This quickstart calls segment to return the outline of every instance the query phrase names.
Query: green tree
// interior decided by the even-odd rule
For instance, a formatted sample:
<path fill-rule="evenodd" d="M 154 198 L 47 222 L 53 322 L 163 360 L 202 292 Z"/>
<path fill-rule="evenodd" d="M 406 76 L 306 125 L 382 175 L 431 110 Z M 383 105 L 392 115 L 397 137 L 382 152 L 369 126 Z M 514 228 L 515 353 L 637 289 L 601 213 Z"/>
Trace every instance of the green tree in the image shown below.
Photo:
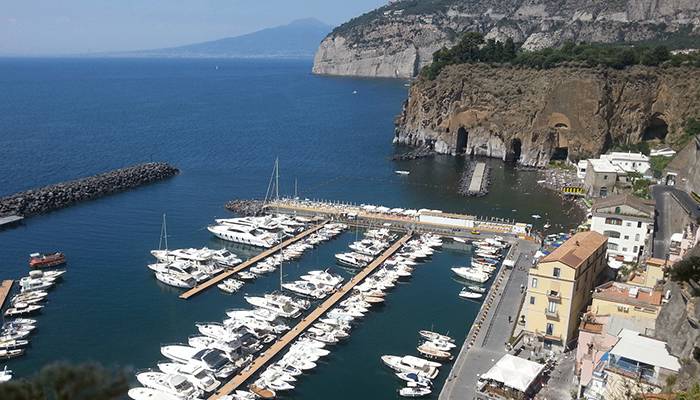
<path fill-rule="evenodd" d="M 691 387 L 691 388 L 686 391 L 682 392 L 679 392 L 676 397 L 677 400 L 700 400 L 700 384 L 696 383 Z"/>
<path fill-rule="evenodd" d="M 691 279 L 699 283 L 700 279 L 700 257 L 693 256 L 688 258 L 687 258 L 680 261 L 674 265 L 670 272 L 670 276 L 672 280 L 680 282 L 687 282 Z"/>

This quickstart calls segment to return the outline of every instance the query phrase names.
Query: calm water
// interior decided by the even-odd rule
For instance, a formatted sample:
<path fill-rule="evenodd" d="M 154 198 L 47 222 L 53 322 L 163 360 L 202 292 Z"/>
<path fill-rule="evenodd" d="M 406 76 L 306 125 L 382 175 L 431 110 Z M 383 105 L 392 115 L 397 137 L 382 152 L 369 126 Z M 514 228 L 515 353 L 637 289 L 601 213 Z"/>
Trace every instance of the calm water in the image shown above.
<path fill-rule="evenodd" d="M 530 214 L 542 214 L 554 224 L 568 224 L 557 197 L 536 188 L 534 173 L 518 172 L 494 160 L 492 194 L 482 199 L 463 199 L 454 192 L 463 161 L 446 156 L 408 162 L 391 162 L 393 121 L 407 93 L 402 81 L 316 77 L 308 73 L 311 63 L 294 61 L 174 60 L 3 60 L 0 68 L 0 195 L 150 160 L 169 161 L 183 172 L 170 180 L 27 220 L 21 227 L 0 232 L 0 279 L 16 278 L 26 273 L 29 252 L 57 249 L 67 252 L 70 263 L 64 281 L 51 293 L 26 356 L 8 363 L 22 377 L 49 362 L 95 360 L 107 365 L 138 369 L 152 366 L 160 359 L 159 344 L 184 341 L 195 332 L 195 321 L 223 320 L 225 309 L 244 306 L 243 293 L 259 294 L 278 287 L 279 276 L 262 278 L 232 297 L 213 290 L 186 302 L 177 298 L 178 291 L 161 286 L 144 266 L 151 261 L 148 251 L 158 245 L 161 213 L 167 213 L 171 247 L 222 246 L 203 229 L 213 218 L 228 215 L 222 206 L 229 198 L 263 197 L 275 157 L 280 156 L 282 190 L 291 192 L 296 178 L 300 196 L 380 204 L 397 207 L 426 207 L 531 221 Z M 467 262 L 468 250 L 445 249 L 415 271 L 414 278 L 394 289 L 385 305 L 362 320 L 346 343 L 339 345 L 320 367 L 302 379 L 289 397 L 309 399 L 326 398 L 345 399 L 394 397 L 400 382 L 380 363 L 379 356 L 388 353 L 415 354 L 417 329 L 433 327 L 462 339 L 477 312 L 478 304 L 456 298 L 461 285 L 452 279 L 449 267 Z M 357 234 L 349 232 L 333 242 L 326 243 L 284 269 L 288 280 L 309 269 L 333 265 L 333 254 L 345 249 Z M 395 169 L 411 170 L 410 176 L 396 176 Z M 235 249 L 247 257 L 251 249 Z"/>

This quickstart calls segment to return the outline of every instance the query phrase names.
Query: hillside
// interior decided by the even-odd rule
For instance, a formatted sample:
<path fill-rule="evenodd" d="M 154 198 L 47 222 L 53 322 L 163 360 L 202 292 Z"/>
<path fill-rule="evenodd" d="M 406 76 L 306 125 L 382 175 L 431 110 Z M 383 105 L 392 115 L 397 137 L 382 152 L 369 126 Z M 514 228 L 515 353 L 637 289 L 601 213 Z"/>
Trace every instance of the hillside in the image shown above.
<path fill-rule="evenodd" d="M 398 1 L 353 19 L 334 29 L 323 41 L 316 52 L 313 72 L 319 74 L 406 78 L 414 76 L 432 60 L 432 54 L 441 48 L 454 45 L 462 33 L 470 31 L 483 33 L 487 39 L 504 40 L 510 36 L 516 43 L 522 43 L 525 50 L 533 50 L 560 45 L 567 41 L 612 43 L 627 42 L 631 43 L 664 41 L 673 43 L 680 48 L 695 46 L 700 42 L 700 3 L 696 0 L 616 0 L 610 1 L 588 0 L 498 0 L 404 0 Z"/>
<path fill-rule="evenodd" d="M 286 25 L 265 29 L 245 35 L 170 48 L 131 52 L 125 55 L 136 56 L 175 57 L 221 57 L 308 58 L 313 57 L 316 48 L 331 29 L 331 27 L 315 19 L 305 19 L 294 21 Z"/>

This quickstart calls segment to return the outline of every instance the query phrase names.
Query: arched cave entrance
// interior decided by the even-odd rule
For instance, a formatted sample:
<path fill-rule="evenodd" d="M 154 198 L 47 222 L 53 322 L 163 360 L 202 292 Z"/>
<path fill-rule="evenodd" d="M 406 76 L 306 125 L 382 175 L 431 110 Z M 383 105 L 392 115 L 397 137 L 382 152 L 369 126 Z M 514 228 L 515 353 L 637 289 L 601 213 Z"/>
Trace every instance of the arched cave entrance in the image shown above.
<path fill-rule="evenodd" d="M 516 138 L 511 140 L 510 150 L 506 157 L 506 161 L 516 163 L 520 160 L 521 155 L 522 151 L 522 143 L 520 139 Z"/>
<path fill-rule="evenodd" d="M 651 118 L 647 127 L 642 133 L 641 140 L 645 141 L 656 140 L 664 141 L 668 133 L 668 125 L 664 119 L 663 119 L 661 114 L 657 113 Z"/>
<path fill-rule="evenodd" d="M 556 147 L 553 152 L 550 158 L 551 161 L 560 160 L 564 161 L 568 160 L 568 147 Z"/>
<path fill-rule="evenodd" d="M 456 149 L 455 148 L 456 154 L 462 154 L 466 153 L 466 151 L 468 140 L 468 133 L 464 127 L 460 127 L 458 130 L 457 134 Z"/>

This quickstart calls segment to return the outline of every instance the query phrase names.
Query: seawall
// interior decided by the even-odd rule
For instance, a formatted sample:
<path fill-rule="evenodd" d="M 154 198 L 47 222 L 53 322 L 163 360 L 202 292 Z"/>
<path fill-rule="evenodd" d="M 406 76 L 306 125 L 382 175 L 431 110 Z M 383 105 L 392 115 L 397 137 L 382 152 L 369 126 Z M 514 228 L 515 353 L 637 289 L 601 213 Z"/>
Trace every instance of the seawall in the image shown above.
<path fill-rule="evenodd" d="M 31 216 L 48 212 L 75 204 L 80 202 L 94 199 L 165 179 L 180 173 L 177 168 L 167 163 L 145 163 L 111 171 L 97 175 L 29 190 L 0 198 L 0 216 L 13 215 Z"/>

